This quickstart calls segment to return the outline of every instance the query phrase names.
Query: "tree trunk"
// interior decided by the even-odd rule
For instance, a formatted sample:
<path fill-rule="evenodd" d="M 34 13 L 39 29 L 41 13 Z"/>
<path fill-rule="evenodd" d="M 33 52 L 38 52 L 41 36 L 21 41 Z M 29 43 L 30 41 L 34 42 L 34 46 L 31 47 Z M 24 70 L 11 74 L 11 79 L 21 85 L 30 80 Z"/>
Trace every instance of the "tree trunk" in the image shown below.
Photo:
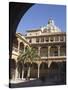
<path fill-rule="evenodd" d="M 17 68 L 16 66 L 15 74 L 15 78 L 17 81 L 18 77 L 18 73 L 19 73 Z"/>

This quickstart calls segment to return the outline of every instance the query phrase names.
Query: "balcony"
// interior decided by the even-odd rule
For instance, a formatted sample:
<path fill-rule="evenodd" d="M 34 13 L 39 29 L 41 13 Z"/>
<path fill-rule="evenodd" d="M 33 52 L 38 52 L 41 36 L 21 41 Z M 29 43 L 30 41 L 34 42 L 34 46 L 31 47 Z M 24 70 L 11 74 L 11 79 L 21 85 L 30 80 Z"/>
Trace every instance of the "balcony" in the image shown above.
<path fill-rule="evenodd" d="M 61 44 L 65 44 L 67 42 L 61 41 L 52 41 L 54 42 L 49 41 L 47 42 L 32 42 L 31 45 L 49 45 L 54 44 L 58 45 Z"/>
<path fill-rule="evenodd" d="M 12 52 L 13 53 L 17 55 L 20 55 L 18 54 L 24 51 L 22 50 L 18 50 L 18 48 L 13 47 Z"/>
<path fill-rule="evenodd" d="M 19 55 L 18 50 L 17 48 L 13 47 L 12 52 L 12 54 Z"/>
<path fill-rule="evenodd" d="M 66 38 L 65 36 L 53 36 L 49 37 L 38 37 L 34 39 L 33 38 L 31 44 L 46 44 L 59 43 L 65 43 L 66 41 L 65 37 Z"/>
<path fill-rule="evenodd" d="M 41 59 L 44 60 L 66 60 L 66 56 L 55 56 L 43 57 L 41 55 Z"/>

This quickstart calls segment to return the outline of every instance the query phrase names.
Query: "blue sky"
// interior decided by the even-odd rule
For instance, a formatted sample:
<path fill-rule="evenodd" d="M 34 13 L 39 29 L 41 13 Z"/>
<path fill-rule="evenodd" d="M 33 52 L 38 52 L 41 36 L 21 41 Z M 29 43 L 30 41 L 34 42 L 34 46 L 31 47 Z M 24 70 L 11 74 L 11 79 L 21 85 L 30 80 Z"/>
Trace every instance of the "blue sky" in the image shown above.
<path fill-rule="evenodd" d="M 27 30 L 32 30 L 30 29 L 38 28 L 42 26 L 46 26 L 48 22 L 48 19 L 51 17 L 54 21 L 56 25 L 57 26 L 62 30 L 60 31 L 64 31 L 65 33 L 66 29 L 66 6 L 62 5 L 55 5 L 41 4 L 36 4 L 32 6 L 24 15 L 24 17 L 23 15 L 19 23 L 17 28 L 17 32 L 19 32 L 23 34 L 25 34 Z"/>

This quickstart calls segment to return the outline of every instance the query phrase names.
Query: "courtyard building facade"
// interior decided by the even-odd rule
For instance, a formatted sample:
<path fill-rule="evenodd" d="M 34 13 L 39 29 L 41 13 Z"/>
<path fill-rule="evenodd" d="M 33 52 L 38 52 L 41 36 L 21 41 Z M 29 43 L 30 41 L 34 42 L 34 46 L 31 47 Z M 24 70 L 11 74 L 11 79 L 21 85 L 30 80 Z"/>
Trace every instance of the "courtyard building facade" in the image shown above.
<path fill-rule="evenodd" d="M 26 35 L 24 36 L 19 33 L 16 33 L 16 36 L 13 43 L 12 58 L 10 62 L 10 70 L 11 68 L 10 72 L 11 71 L 10 75 L 10 79 L 16 80 L 19 79 L 23 79 L 24 77 L 24 80 L 27 76 L 27 74 L 30 78 L 30 79 L 32 78 L 36 78 L 34 79 L 44 77 L 46 78 L 49 74 L 53 72 L 52 78 L 56 73 L 57 77 L 58 77 L 62 75 L 64 76 L 62 77 L 63 79 L 66 72 L 65 69 L 66 71 L 66 32 L 63 32 L 57 27 L 52 19 L 49 19 L 47 25 L 43 27 L 41 27 L 36 29 L 28 30 Z M 34 49 L 38 52 L 37 53 L 41 58 L 39 60 L 35 60 L 32 62 L 28 62 L 30 61 L 25 62 L 24 67 L 24 73 L 22 70 L 22 63 L 20 63 L 18 62 L 18 58 L 19 54 L 23 51 L 25 52 L 25 48 L 27 47 L 31 47 L 36 48 Z M 29 66 L 30 64 L 30 68 L 29 70 Z M 59 76 L 58 74 L 59 72 Z"/>

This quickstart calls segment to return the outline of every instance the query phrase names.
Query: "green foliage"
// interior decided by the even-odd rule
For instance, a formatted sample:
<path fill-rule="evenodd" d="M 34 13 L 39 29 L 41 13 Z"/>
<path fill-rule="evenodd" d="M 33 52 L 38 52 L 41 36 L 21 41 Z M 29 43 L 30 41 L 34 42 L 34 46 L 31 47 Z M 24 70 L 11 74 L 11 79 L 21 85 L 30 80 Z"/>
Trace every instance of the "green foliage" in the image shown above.
<path fill-rule="evenodd" d="M 32 61 L 40 59 L 40 57 L 37 52 L 36 49 L 35 49 L 31 47 L 27 47 L 23 53 L 22 51 L 18 57 L 18 61 L 22 62 L 23 63 L 27 61 L 29 62 L 33 62 Z"/>

